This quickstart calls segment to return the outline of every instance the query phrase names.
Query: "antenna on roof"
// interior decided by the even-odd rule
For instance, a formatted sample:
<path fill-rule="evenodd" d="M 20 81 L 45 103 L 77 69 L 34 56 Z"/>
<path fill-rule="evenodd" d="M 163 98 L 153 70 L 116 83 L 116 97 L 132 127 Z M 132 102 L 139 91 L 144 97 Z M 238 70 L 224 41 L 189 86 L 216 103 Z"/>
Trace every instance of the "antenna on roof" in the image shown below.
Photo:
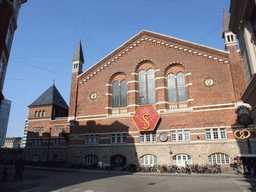
<path fill-rule="evenodd" d="M 53 80 L 53 85 L 55 85 L 55 80 Z"/>

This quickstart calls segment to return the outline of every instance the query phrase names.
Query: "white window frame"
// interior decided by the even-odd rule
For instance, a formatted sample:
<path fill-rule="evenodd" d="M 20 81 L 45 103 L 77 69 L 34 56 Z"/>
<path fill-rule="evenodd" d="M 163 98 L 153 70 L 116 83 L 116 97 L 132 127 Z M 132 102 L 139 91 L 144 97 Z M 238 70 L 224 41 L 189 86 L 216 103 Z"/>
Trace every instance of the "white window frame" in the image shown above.
<path fill-rule="evenodd" d="M 206 129 L 205 128 L 206 140 L 218 140 L 227 139 L 227 135 L 226 128 L 224 127 L 219 127 L 221 128 L 215 127 Z M 210 135 L 210 138 L 207 138 L 207 134 Z"/>
<path fill-rule="evenodd" d="M 127 134 L 125 133 L 112 133 L 111 136 L 111 141 L 110 139 L 111 143 L 112 144 L 122 144 L 126 143 L 127 138 Z"/>
<path fill-rule="evenodd" d="M 157 137 L 156 133 L 140 133 L 140 138 L 139 136 L 140 140 L 140 143 L 156 143 L 157 141 Z"/>
<path fill-rule="evenodd" d="M 172 130 L 171 133 L 171 141 L 174 142 L 186 142 L 191 140 L 190 135 L 190 130 L 186 130 L 188 129 L 184 130 Z"/>
<path fill-rule="evenodd" d="M 208 156 L 209 165 L 210 164 L 230 164 L 230 159 L 229 155 L 228 155 L 224 153 L 215 153 Z"/>
<path fill-rule="evenodd" d="M 99 144 L 99 135 L 97 134 L 88 134 L 86 135 L 85 136 L 85 145 L 88 145 Z"/>
<path fill-rule="evenodd" d="M 145 155 L 141 157 L 140 158 L 140 165 L 145 166 L 150 166 L 157 165 L 157 157 L 151 154 L 146 154 L 148 155 Z"/>
<path fill-rule="evenodd" d="M 192 157 L 190 155 L 184 154 L 178 154 L 172 157 L 173 163 L 173 165 L 184 166 L 186 161 L 187 161 L 188 164 L 192 164 Z"/>

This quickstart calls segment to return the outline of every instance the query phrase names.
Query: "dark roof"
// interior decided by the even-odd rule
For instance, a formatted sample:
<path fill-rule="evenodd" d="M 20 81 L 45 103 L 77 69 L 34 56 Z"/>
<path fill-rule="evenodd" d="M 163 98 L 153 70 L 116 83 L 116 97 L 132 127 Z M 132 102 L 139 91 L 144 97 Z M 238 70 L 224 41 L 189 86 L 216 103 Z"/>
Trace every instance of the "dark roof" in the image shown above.
<path fill-rule="evenodd" d="M 223 15 L 223 24 L 222 33 L 230 31 L 229 28 L 230 17 L 229 16 L 224 6 Z"/>
<path fill-rule="evenodd" d="M 84 62 L 83 51 L 82 52 L 81 39 L 77 47 L 77 48 L 73 57 L 73 60 L 71 61 L 80 61 Z"/>
<path fill-rule="evenodd" d="M 49 105 L 56 105 L 60 107 L 68 109 L 69 108 L 65 101 L 55 86 L 56 85 L 53 85 L 46 91 L 37 99 L 30 105 L 28 107 L 38 106 Z"/>

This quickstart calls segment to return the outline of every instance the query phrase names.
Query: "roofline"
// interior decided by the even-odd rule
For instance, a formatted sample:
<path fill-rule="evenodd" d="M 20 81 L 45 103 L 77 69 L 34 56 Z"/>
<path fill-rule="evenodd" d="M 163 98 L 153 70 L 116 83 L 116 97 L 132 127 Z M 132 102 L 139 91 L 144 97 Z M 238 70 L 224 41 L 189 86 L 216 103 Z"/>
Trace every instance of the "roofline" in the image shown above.
<path fill-rule="evenodd" d="M 213 51 L 217 51 L 223 53 L 229 54 L 231 52 L 223 50 L 222 50 L 215 48 L 214 48 L 200 44 L 192 42 L 177 38 L 171 36 L 165 35 L 158 33 L 143 29 L 143 30 L 132 37 L 124 43 L 111 52 L 103 58 L 97 62 L 85 71 L 76 77 L 78 78 L 84 74 L 95 66 L 99 63 L 101 62 L 115 52 L 130 41 L 144 32 L 152 33 L 153 34 L 162 36 L 176 40 L 186 43 L 187 43 L 198 46 L 213 50 Z"/>

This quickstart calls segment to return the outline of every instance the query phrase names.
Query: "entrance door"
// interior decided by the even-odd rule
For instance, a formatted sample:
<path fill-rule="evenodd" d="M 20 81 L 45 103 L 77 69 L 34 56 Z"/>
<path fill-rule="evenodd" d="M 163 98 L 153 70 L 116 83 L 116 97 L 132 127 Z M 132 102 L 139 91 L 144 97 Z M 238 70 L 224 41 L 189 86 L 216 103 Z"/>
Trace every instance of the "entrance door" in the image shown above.
<path fill-rule="evenodd" d="M 114 165 L 115 169 L 119 169 L 124 165 L 126 164 L 126 157 L 122 155 L 115 155 L 111 157 L 111 165 Z"/>

